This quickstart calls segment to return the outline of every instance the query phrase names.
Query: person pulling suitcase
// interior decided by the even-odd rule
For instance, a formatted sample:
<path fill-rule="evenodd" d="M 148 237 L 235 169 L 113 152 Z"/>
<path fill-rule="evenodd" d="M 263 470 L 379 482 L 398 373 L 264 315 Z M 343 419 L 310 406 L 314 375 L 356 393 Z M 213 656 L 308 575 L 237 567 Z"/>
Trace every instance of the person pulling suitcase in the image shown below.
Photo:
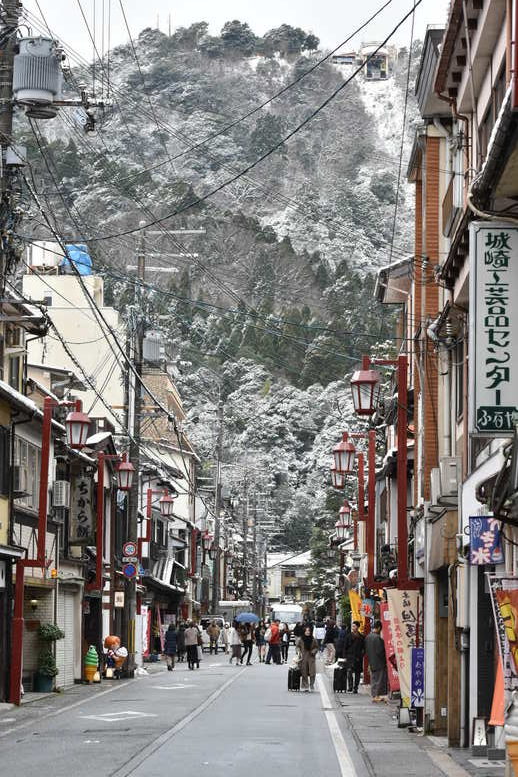
<path fill-rule="evenodd" d="M 298 645 L 301 657 L 300 664 L 302 691 L 309 692 L 314 690 L 315 679 L 316 675 L 316 655 L 318 651 L 318 644 L 313 635 L 313 631 L 311 626 L 304 627 L 303 635 L 299 638 Z"/>

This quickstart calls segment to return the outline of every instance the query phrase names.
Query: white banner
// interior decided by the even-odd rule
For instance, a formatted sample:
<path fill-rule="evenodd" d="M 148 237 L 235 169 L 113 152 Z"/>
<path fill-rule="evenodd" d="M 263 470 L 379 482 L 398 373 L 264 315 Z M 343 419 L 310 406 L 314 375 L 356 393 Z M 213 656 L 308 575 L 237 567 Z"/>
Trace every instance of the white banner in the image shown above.
<path fill-rule="evenodd" d="M 518 227 L 501 222 L 471 222 L 470 227 L 470 298 L 469 321 L 470 342 L 469 357 L 470 378 L 469 383 L 469 432 L 482 435 L 503 436 L 512 434 L 514 430 L 512 417 L 517 408 L 518 356 Z"/>
<path fill-rule="evenodd" d="M 417 647 L 422 629 L 423 609 L 421 596 L 417 590 L 406 590 L 386 589 L 392 630 L 392 636 L 400 687 L 402 706 L 409 707 L 411 699 L 412 659 L 412 648 Z"/>

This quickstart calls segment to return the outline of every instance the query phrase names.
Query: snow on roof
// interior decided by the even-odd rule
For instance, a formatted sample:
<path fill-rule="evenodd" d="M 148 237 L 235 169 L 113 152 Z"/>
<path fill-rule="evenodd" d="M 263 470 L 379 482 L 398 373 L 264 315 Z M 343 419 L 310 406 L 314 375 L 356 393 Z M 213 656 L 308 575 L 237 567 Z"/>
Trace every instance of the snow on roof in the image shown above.
<path fill-rule="evenodd" d="M 311 561 L 311 554 L 309 550 L 298 554 L 288 553 L 269 553 L 267 556 L 267 568 L 269 569 L 273 567 L 286 565 L 293 566 L 302 566 L 309 565 Z"/>
<path fill-rule="evenodd" d="M 19 392 L 3 381 L 0 380 L 0 394 L 12 401 L 16 405 L 32 415 L 42 415 L 42 414 L 35 402 Z"/>

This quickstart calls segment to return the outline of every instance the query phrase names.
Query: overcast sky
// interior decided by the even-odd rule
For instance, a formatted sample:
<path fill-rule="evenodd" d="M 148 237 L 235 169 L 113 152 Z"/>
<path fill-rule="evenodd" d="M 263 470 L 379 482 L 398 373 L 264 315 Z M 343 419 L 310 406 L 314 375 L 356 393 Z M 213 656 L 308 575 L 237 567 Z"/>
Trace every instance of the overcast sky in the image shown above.
<path fill-rule="evenodd" d="M 225 21 L 236 19 L 247 22 L 256 34 L 261 35 L 270 28 L 286 23 L 315 33 L 326 48 L 333 48 L 383 4 L 382 0 L 268 0 L 167 0 L 122 0 L 132 35 L 138 34 L 142 29 L 159 25 L 162 32 L 167 32 L 170 14 L 172 29 L 199 21 L 208 21 L 211 33 L 218 33 Z M 91 25 L 95 10 L 98 46 L 101 50 L 101 23 L 103 7 L 105 16 L 105 41 L 107 32 L 108 7 L 111 3 L 111 44 L 116 45 L 128 40 L 121 13 L 120 0 L 39 0 L 40 7 L 54 34 L 65 43 L 86 57 L 91 57 L 92 48 L 79 6 L 79 1 Z M 351 45 L 364 41 L 382 40 L 413 5 L 413 0 L 393 0 L 387 8 Z M 416 37 L 423 37 L 427 24 L 445 24 L 449 0 L 423 0 L 415 13 Z M 399 30 L 395 41 L 404 46 L 410 38 L 410 22 Z M 39 16 L 36 0 L 23 0 L 24 7 Z"/>

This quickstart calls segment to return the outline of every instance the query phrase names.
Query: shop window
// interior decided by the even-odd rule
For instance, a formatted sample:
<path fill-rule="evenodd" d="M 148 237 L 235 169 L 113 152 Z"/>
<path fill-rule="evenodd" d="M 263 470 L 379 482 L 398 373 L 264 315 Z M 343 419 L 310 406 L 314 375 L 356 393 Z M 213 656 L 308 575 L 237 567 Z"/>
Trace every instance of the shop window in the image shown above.
<path fill-rule="evenodd" d="M 9 356 L 8 363 L 8 384 L 17 391 L 21 391 L 22 381 L 22 375 L 23 361 L 20 354 L 13 356 Z"/>

